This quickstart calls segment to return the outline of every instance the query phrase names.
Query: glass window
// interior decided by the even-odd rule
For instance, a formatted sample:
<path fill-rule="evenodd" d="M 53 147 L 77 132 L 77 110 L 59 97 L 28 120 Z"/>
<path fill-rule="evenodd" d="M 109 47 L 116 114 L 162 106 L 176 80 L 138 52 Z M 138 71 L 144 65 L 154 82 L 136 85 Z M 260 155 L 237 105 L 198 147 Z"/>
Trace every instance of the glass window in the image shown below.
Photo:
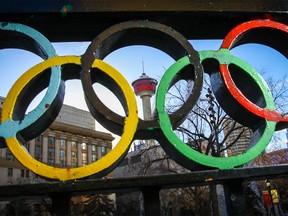
<path fill-rule="evenodd" d="M 6 160 L 10 161 L 14 161 L 15 159 L 13 155 L 10 151 L 7 151 L 7 153 Z"/>
<path fill-rule="evenodd" d="M 41 155 L 42 151 L 42 146 L 36 145 L 35 146 L 35 154 L 37 155 Z"/>
<path fill-rule="evenodd" d="M 97 156 L 94 154 L 92 154 L 92 160 L 93 162 L 97 161 Z"/>
<path fill-rule="evenodd" d="M 41 142 L 42 144 L 43 140 L 43 135 L 39 135 L 41 136 L 36 137 L 35 141 L 36 139 L 36 142 Z"/>
<path fill-rule="evenodd" d="M 55 145 L 55 137 L 49 136 L 48 137 L 48 144 L 51 145 Z"/>
<path fill-rule="evenodd" d="M 60 156 L 63 157 L 66 155 L 66 151 L 62 149 L 60 151 Z"/>
<path fill-rule="evenodd" d="M 25 170 L 23 169 L 21 169 L 21 177 L 24 177 L 25 175 Z"/>
<path fill-rule="evenodd" d="M 49 165 L 54 165 L 55 163 L 54 159 L 49 159 L 48 162 Z"/>
<path fill-rule="evenodd" d="M 55 153 L 55 149 L 50 147 L 48 149 L 48 156 L 49 158 L 54 157 Z"/>
<path fill-rule="evenodd" d="M 29 170 L 26 170 L 26 178 L 29 178 L 30 173 Z"/>
<path fill-rule="evenodd" d="M 65 167 L 65 160 L 61 160 L 60 163 L 60 165 L 61 167 Z"/>
<path fill-rule="evenodd" d="M 13 169 L 12 168 L 8 168 L 8 177 L 12 177 L 13 175 Z"/>
<path fill-rule="evenodd" d="M 76 152 L 72 151 L 71 154 L 72 158 L 76 158 Z"/>
<path fill-rule="evenodd" d="M 87 148 L 87 144 L 86 143 L 82 143 L 82 150 L 86 150 Z"/>
<path fill-rule="evenodd" d="M 72 141 L 72 148 L 76 148 L 77 146 L 77 145 L 76 141 Z"/>
<path fill-rule="evenodd" d="M 82 162 L 83 166 L 86 165 L 87 165 L 87 153 L 82 153 Z"/>
<path fill-rule="evenodd" d="M 71 165 L 72 167 L 76 167 L 77 165 L 77 160 L 75 158 L 73 161 L 72 159 Z"/>
<path fill-rule="evenodd" d="M 65 147 L 66 147 L 66 140 L 64 139 L 60 139 L 60 146 Z"/>
<path fill-rule="evenodd" d="M 92 151 L 96 151 L 97 147 L 96 145 L 92 145 Z"/>
<path fill-rule="evenodd" d="M 107 147 L 103 146 L 102 145 L 101 150 L 102 155 L 106 154 L 106 148 Z"/>

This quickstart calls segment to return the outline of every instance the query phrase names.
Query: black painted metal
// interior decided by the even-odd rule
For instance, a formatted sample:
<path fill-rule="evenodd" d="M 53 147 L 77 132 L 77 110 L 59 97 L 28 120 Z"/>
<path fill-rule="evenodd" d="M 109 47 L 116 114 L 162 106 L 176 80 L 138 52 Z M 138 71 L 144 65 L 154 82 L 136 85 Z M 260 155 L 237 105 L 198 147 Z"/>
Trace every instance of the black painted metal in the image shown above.
<path fill-rule="evenodd" d="M 124 127 L 124 117 L 117 114 L 105 106 L 95 93 L 92 84 L 98 82 L 110 87 L 110 89 L 119 99 L 123 107 L 126 108 L 126 102 L 122 92 L 112 79 L 100 73 L 93 77 L 89 71 L 95 58 L 103 60 L 107 55 L 117 49 L 128 46 L 137 45 L 147 45 L 158 49 L 164 52 L 176 60 L 188 55 L 191 63 L 194 68 L 188 68 L 192 71 L 190 77 L 179 74 L 180 79 L 194 79 L 193 94 L 191 93 L 184 104 L 176 111 L 170 115 L 171 122 L 174 128 L 180 125 L 185 119 L 187 114 L 192 108 L 196 102 L 200 94 L 203 81 L 203 69 L 200 63 L 200 59 L 199 54 L 195 51 L 190 43 L 179 33 L 168 26 L 153 22 L 143 21 L 128 21 L 112 26 L 93 39 L 82 58 L 82 65 L 81 78 L 85 95 L 86 102 L 90 111 L 94 118 L 112 132 L 121 135 Z M 145 120 L 139 119 L 137 131 L 134 137 L 136 139 L 154 139 L 162 133 L 157 119 L 149 120 Z"/>
<path fill-rule="evenodd" d="M 147 216 L 161 215 L 160 214 L 160 202 L 159 191 L 159 187 L 145 187 L 141 189 L 143 195 L 144 203 L 144 214 Z"/>
<path fill-rule="evenodd" d="M 223 185 L 225 197 L 226 207 L 227 208 L 226 211 L 228 214 L 229 215 L 238 216 L 247 215 L 246 203 L 243 185 L 243 180 L 235 179 L 237 180 L 230 181 L 226 181 Z"/>
<path fill-rule="evenodd" d="M 52 200 L 52 213 L 54 216 L 58 216 L 71 215 L 71 194 L 69 193 L 61 193 L 61 192 L 59 193 L 51 194 L 50 197 Z"/>
<path fill-rule="evenodd" d="M 193 172 L 184 174 L 180 174 L 153 176 L 149 176 L 122 178 L 95 179 L 61 182 L 53 182 L 37 184 L 17 185 L 10 185 L 0 186 L 0 201 L 20 199 L 30 199 L 39 197 L 51 197 L 54 211 L 54 215 L 68 215 L 70 208 L 70 200 L 71 196 L 82 194 L 109 193 L 133 191 L 142 191 L 144 200 L 146 215 L 159 215 L 160 209 L 159 190 L 163 189 L 172 188 L 193 186 L 222 184 L 224 186 L 227 211 L 228 215 L 245 215 L 246 210 L 245 205 L 245 199 L 242 184 L 243 181 L 263 180 L 269 178 L 283 178 L 288 176 L 288 170 L 286 165 L 278 166 L 252 168 L 241 168 L 229 170 L 213 170 Z M 59 211 L 59 206 L 63 207 Z"/>
<path fill-rule="evenodd" d="M 288 169 L 286 165 L 278 166 L 252 168 L 240 168 L 228 170 L 217 170 L 199 171 L 183 174 L 164 175 L 154 176 L 148 176 L 120 178 L 94 179 L 60 182 L 53 182 L 37 184 L 17 185 L 10 185 L 0 186 L 0 200 L 10 200 L 19 197 L 26 197 L 49 196 L 56 193 L 70 193 L 73 195 L 84 193 L 106 193 L 118 191 L 133 190 L 139 190 L 146 187 L 157 187 L 161 189 L 182 187 L 187 186 L 207 185 L 216 184 L 221 184 L 227 181 L 240 180 L 247 180 L 247 181 L 285 177 L 288 177 Z"/>
<path fill-rule="evenodd" d="M 101 32 L 110 26 L 120 22 L 131 20 L 146 20 L 158 22 L 167 25 L 180 32 L 188 39 L 221 39 L 234 27 L 239 24 L 252 19 L 263 18 L 269 18 L 287 24 L 288 3 L 287 0 L 196 0 L 187 1 L 185 0 L 147 1 L 142 0 L 136 1 L 130 0 L 122 1 L 104 0 L 100 1 L 88 0 L 80 0 L 76 1 L 70 0 L 43 0 L 39 1 L 29 0 L 0 0 L 0 17 L 1 21 L 18 22 L 33 27 L 45 35 L 51 41 L 90 41 Z M 66 14 L 63 10 L 67 7 Z"/>
<path fill-rule="evenodd" d="M 288 0 L 196 0 L 190 1 L 182 0 L 174 1 L 170 0 L 166 1 L 122 1 L 104 0 L 100 1 L 88 0 L 69 1 L 59 0 L 26 1 L 20 0 L 0 0 L 0 21 L 16 22 L 28 25 L 40 31 L 51 41 L 90 41 L 101 32 L 114 24 L 124 21 L 137 19 L 153 21 L 165 24 L 180 32 L 188 39 L 221 39 L 235 26 L 248 20 L 260 18 L 268 18 L 288 25 Z M 213 184 L 223 184 L 226 188 L 226 198 L 235 193 L 240 200 L 243 194 L 240 187 L 231 186 L 231 181 L 237 180 L 237 186 L 244 180 L 256 180 L 269 178 L 288 177 L 288 167 L 284 166 L 279 166 L 255 168 L 246 168 L 227 170 L 218 170 L 195 172 L 183 174 L 126 178 L 118 179 L 105 179 L 56 182 L 28 185 L 12 185 L 0 186 L 0 200 L 7 200 L 23 198 L 33 198 L 43 196 L 48 196 L 52 197 L 55 215 L 59 215 L 69 213 L 70 196 L 78 194 L 89 193 L 115 192 L 121 190 L 143 190 L 143 188 L 155 188 L 160 189 L 167 188 Z M 228 212 L 233 213 L 240 211 L 241 206 L 235 205 L 229 200 Z M 157 193 L 150 190 L 150 193 L 144 192 L 146 203 L 149 206 L 149 199 Z M 57 211 L 57 208 L 62 205 L 66 207 L 64 212 Z"/>

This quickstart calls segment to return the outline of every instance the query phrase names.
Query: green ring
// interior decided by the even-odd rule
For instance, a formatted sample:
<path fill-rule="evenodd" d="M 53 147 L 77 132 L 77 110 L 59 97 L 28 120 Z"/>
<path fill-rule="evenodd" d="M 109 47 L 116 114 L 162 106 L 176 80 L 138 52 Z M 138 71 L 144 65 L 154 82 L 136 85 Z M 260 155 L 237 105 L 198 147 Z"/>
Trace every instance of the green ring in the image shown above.
<path fill-rule="evenodd" d="M 230 169 L 244 164 L 254 159 L 264 151 L 271 139 L 275 130 L 276 123 L 271 121 L 266 121 L 266 126 L 261 138 L 257 142 L 255 145 L 244 153 L 239 155 L 228 157 L 215 157 L 203 154 L 191 148 L 181 140 L 179 138 L 173 131 L 171 122 L 168 114 L 165 110 L 165 96 L 173 79 L 180 69 L 190 64 L 188 56 L 187 56 L 180 59 L 176 62 L 166 71 L 159 84 L 156 96 L 156 107 L 161 128 L 165 136 L 169 143 L 168 146 L 181 155 L 179 161 L 183 159 L 182 156 L 194 163 L 197 163 L 209 167 L 213 167 L 221 169 Z M 231 63 L 235 64 L 245 70 L 257 83 L 259 85 L 267 105 L 267 108 L 274 109 L 274 105 L 273 98 L 270 91 L 265 90 L 264 86 L 266 86 L 264 80 L 259 78 L 260 77 L 251 66 L 242 60 L 234 56 L 230 55 L 230 53 L 225 50 L 216 51 L 208 51 L 200 52 L 201 61 L 209 58 L 213 58 L 217 60 L 221 63 L 231 64 Z"/>

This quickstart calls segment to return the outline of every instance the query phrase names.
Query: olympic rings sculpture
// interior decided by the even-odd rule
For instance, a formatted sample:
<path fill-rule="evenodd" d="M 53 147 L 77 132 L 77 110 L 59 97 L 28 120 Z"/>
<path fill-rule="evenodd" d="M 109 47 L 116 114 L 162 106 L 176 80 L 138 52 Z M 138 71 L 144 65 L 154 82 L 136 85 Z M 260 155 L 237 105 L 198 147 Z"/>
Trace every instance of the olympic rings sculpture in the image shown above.
<path fill-rule="evenodd" d="M 7 146 L 20 163 L 38 175 L 51 179 L 64 180 L 78 179 L 93 175 L 102 176 L 106 175 L 114 169 L 125 156 L 133 140 L 138 139 L 156 139 L 169 156 L 179 164 L 189 169 L 205 169 L 209 168 L 230 169 L 244 164 L 256 158 L 265 148 L 269 143 L 275 130 L 286 127 L 288 118 L 275 111 L 273 97 L 265 82 L 255 69 L 245 62 L 230 53 L 230 49 L 247 42 L 254 42 L 268 45 L 288 57 L 288 48 L 282 45 L 288 41 L 288 26 L 269 20 L 255 20 L 241 24 L 230 31 L 224 39 L 220 49 L 216 51 L 205 51 L 197 52 L 183 35 L 172 29 L 162 24 L 146 21 L 130 21 L 114 25 L 96 36 L 82 56 L 58 56 L 48 39 L 36 30 L 24 25 L 11 23 L 0 22 L 0 48 L 18 48 L 28 50 L 42 57 L 44 61 L 36 65 L 23 74 L 15 83 L 9 92 L 3 106 L 0 122 L 0 148 Z M 59 168 L 50 166 L 36 160 L 22 147 L 22 143 L 31 140 L 39 135 L 50 126 L 57 116 L 63 103 L 65 91 L 65 81 L 71 79 L 81 79 L 87 105 L 93 117 L 111 132 L 121 136 L 115 148 L 98 161 L 83 167 L 71 168 Z M 182 123 L 199 98 L 202 90 L 204 71 L 210 75 L 212 90 L 218 102 L 226 113 L 236 121 L 251 128 L 254 132 L 253 141 L 244 153 L 236 156 L 220 158 L 202 154 L 192 149 L 176 136 L 173 130 Z M 175 59 L 175 63 L 165 72 L 159 84 L 156 95 L 156 104 L 157 118 L 153 120 L 143 120 L 139 118 L 135 96 L 126 79 L 115 69 L 103 61 L 106 56 L 117 49 L 132 45 L 146 45 L 159 49 Z M 171 115 L 165 111 L 165 95 L 172 85 L 182 79 L 194 81 L 194 85 L 185 103 Z M 104 105 L 93 90 L 92 85 L 97 82 L 108 87 L 119 99 L 125 111 L 124 117 L 117 114 Z M 25 116 L 25 111 L 35 96 L 46 88 L 47 92 L 37 107 Z M 267 37 L 258 37 L 263 34 L 272 34 L 279 40 L 271 40 Z M 27 43 L 12 43 L 22 39 Z M 233 66 L 233 73 L 229 71 L 229 66 Z"/>

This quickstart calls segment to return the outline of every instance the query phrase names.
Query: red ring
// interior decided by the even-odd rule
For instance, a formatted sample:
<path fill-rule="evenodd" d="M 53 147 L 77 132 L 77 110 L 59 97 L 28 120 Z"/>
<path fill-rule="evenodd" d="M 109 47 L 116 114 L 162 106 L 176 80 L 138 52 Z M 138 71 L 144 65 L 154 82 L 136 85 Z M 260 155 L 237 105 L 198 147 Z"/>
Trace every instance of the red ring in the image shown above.
<path fill-rule="evenodd" d="M 220 71 L 227 87 L 230 92 L 235 99 L 243 106 L 251 112 L 267 120 L 270 120 L 276 122 L 288 122 L 288 116 L 283 116 L 275 110 L 269 110 L 265 108 L 262 108 L 256 105 L 246 98 L 242 93 L 236 86 L 232 78 L 227 65 L 223 64 L 220 64 Z M 269 20 L 255 20 L 253 21 L 246 22 L 239 25 L 230 31 L 226 36 L 221 46 L 222 49 L 231 49 L 235 44 L 235 43 L 239 37 L 250 30 L 257 28 L 271 28 L 279 30 L 285 32 L 283 33 L 288 33 L 288 26 L 284 24 Z"/>

